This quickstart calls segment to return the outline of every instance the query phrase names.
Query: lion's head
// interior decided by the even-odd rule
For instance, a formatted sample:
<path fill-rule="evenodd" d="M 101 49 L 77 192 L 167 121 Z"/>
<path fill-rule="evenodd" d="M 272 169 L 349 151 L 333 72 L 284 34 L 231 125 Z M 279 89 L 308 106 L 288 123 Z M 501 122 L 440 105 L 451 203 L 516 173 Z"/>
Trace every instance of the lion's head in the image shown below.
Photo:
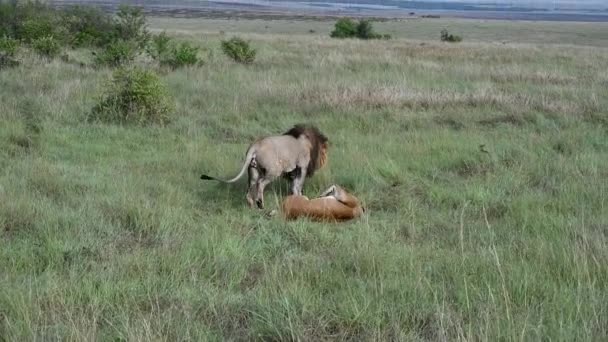
<path fill-rule="evenodd" d="M 296 139 L 303 135 L 310 141 L 311 145 L 311 152 L 310 150 L 311 160 L 307 170 L 307 175 L 312 176 L 315 172 L 317 170 L 323 167 L 327 161 L 327 152 L 329 145 L 328 137 L 321 133 L 319 129 L 311 125 L 298 124 L 283 134 L 292 136 Z"/>

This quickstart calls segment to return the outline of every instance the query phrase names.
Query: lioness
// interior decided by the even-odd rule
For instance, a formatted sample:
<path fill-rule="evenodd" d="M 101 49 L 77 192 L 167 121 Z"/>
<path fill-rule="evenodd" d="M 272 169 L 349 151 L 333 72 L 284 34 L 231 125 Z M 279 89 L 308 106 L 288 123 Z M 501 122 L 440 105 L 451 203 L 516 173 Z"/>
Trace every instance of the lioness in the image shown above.
<path fill-rule="evenodd" d="M 313 126 L 298 124 L 282 135 L 265 137 L 257 140 L 248 148 L 243 166 L 238 175 L 230 180 L 223 180 L 203 174 L 200 179 L 209 180 L 215 180 L 227 183 L 233 183 L 242 177 L 247 169 L 249 178 L 249 186 L 246 198 L 250 207 L 256 204 L 259 209 L 264 209 L 264 188 L 275 179 L 280 176 L 287 177 L 291 182 L 291 193 L 295 195 L 301 195 L 305 178 L 313 175 L 315 171 L 323 167 L 327 160 L 328 138 Z"/>
<path fill-rule="evenodd" d="M 283 200 L 282 207 L 282 213 L 285 219 L 292 220 L 302 217 L 308 217 L 316 221 L 332 221 L 336 222 L 349 220 L 357 218 L 362 215 L 365 211 L 356 197 L 349 193 L 338 185 L 332 185 L 318 198 L 310 199 L 305 196 L 299 195 L 292 195 L 288 196 Z"/>

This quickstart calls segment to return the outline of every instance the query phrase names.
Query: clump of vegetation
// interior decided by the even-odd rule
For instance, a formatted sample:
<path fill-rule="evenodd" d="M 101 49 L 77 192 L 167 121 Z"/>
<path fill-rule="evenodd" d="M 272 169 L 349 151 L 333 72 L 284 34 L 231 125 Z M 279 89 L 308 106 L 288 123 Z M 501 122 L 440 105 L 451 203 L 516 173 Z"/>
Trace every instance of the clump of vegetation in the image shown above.
<path fill-rule="evenodd" d="M 32 46 L 37 53 L 41 56 L 49 59 L 53 59 L 59 55 L 61 51 L 61 47 L 59 43 L 53 36 L 49 35 L 50 36 L 44 36 L 36 39 L 32 42 Z"/>
<path fill-rule="evenodd" d="M 116 67 L 130 63 L 148 46 L 151 36 L 148 30 L 145 15 L 142 8 L 122 5 L 114 17 L 95 7 L 83 6 L 72 6 L 58 10 L 40 2 L 21 2 L 15 1 L 0 3 L 0 37 L 7 37 L 0 42 L 6 51 L 2 52 L 4 62 L 13 56 L 10 45 L 14 41 L 20 41 L 29 45 L 40 54 L 46 57 L 53 58 L 59 54 L 62 46 L 79 47 L 96 47 L 101 50 L 94 54 L 96 64 Z M 153 58 L 158 60 L 163 59 L 162 64 L 174 66 L 191 65 L 198 63 L 197 49 L 188 44 L 183 44 L 170 49 L 168 36 L 161 34 L 153 42 L 154 50 Z"/>
<path fill-rule="evenodd" d="M 388 34 L 380 34 L 375 32 L 371 21 L 363 19 L 357 22 L 349 18 L 340 18 L 336 23 L 333 30 L 330 34 L 331 37 L 336 38 L 346 38 L 373 39 L 389 39 L 392 37 Z"/>
<path fill-rule="evenodd" d="M 173 101 L 165 86 L 154 72 L 135 67 L 130 69 L 120 68 L 114 72 L 113 78 L 107 87 L 98 104 L 94 106 L 91 118 L 105 122 L 118 123 L 130 123 L 143 124 L 152 123 L 163 124 L 168 122 L 173 108 Z"/>
<path fill-rule="evenodd" d="M 97 56 L 95 61 L 99 65 L 106 65 L 115 67 L 124 65 L 132 62 L 136 57 L 147 45 L 150 39 L 150 34 L 147 29 L 146 19 L 142 9 L 140 8 L 121 5 L 117 14 L 113 22 L 113 30 L 110 32 L 106 32 L 106 36 L 101 38 L 101 41 L 108 41 L 104 46 L 102 51 Z"/>
<path fill-rule="evenodd" d="M 17 31 L 17 37 L 21 40 L 27 43 L 30 43 L 41 38 L 51 36 L 58 40 L 64 40 L 68 34 L 67 33 L 65 27 L 61 24 L 57 15 L 53 11 L 45 14 L 35 15 L 30 19 L 23 21 Z"/>
<path fill-rule="evenodd" d="M 104 46 L 110 42 L 114 35 L 114 24 L 111 17 L 99 9 L 91 6 L 73 6 L 65 9 L 62 14 L 62 22 L 70 36 L 69 42 L 73 47 Z"/>
<path fill-rule="evenodd" d="M 0 35 L 5 35 L 29 43 L 39 38 L 50 35 L 54 36 L 59 39 L 65 35 L 65 30 L 58 16 L 58 11 L 40 2 L 34 1 L 9 1 L 5 2 L 3 0 L 0 4 Z"/>
<path fill-rule="evenodd" d="M 114 21 L 114 27 L 115 39 L 119 39 L 125 41 L 134 41 L 139 49 L 144 49 L 150 38 L 150 34 L 147 29 L 146 18 L 141 8 L 121 5 Z"/>
<path fill-rule="evenodd" d="M 195 65 L 200 62 L 198 55 L 198 47 L 191 46 L 191 44 L 187 42 L 182 42 L 180 45 L 176 46 L 171 50 L 171 54 L 165 60 L 161 60 L 161 64 L 176 68 Z"/>
<path fill-rule="evenodd" d="M 151 42 L 147 47 L 147 51 L 150 56 L 164 66 L 169 66 L 174 69 L 179 67 L 196 65 L 202 62 L 199 58 L 198 55 L 199 48 L 191 45 L 189 42 L 183 42 L 180 44 L 174 44 L 164 31 L 160 34 L 152 37 Z"/>
<path fill-rule="evenodd" d="M 146 52 L 155 60 L 159 61 L 170 52 L 171 44 L 171 39 L 164 31 L 159 34 L 151 37 L 149 45 L 146 48 Z"/>
<path fill-rule="evenodd" d="M 19 61 L 14 58 L 16 54 L 19 45 L 18 41 L 12 38 L 4 36 L 0 40 L 0 70 L 17 66 L 19 65 Z"/>
<path fill-rule="evenodd" d="M 244 64 L 251 64 L 255 59 L 256 54 L 256 50 L 250 47 L 248 42 L 239 37 L 234 37 L 229 40 L 221 42 L 222 49 L 225 54 L 231 58 L 236 62 Z"/>
<path fill-rule="evenodd" d="M 354 38 L 357 34 L 357 23 L 349 18 L 341 18 L 335 23 L 334 30 L 330 33 L 330 37 L 335 38 Z"/>
<path fill-rule="evenodd" d="M 95 62 L 99 65 L 103 65 L 115 67 L 125 65 L 131 63 L 135 58 L 139 52 L 136 44 L 131 41 L 119 40 L 115 40 L 104 47 L 102 51 L 96 54 Z"/>
<path fill-rule="evenodd" d="M 5 36 L 0 38 L 0 55 L 2 55 L 10 57 L 14 57 L 17 51 L 19 44 L 19 42 L 15 39 Z"/>
<path fill-rule="evenodd" d="M 12 36 L 13 25 L 12 25 L 12 20 L 14 16 L 14 11 L 15 3 L 9 3 L 2 1 L 4 2 L 0 2 L 0 36 Z"/>
<path fill-rule="evenodd" d="M 441 41 L 448 42 L 460 42 L 462 41 L 462 37 L 457 35 L 450 34 L 447 29 L 446 30 L 445 28 L 441 30 L 440 37 Z"/>
<path fill-rule="evenodd" d="M 378 39 L 382 37 L 383 36 L 375 32 L 374 31 L 372 23 L 368 20 L 361 20 L 357 26 L 357 37 L 361 39 Z"/>

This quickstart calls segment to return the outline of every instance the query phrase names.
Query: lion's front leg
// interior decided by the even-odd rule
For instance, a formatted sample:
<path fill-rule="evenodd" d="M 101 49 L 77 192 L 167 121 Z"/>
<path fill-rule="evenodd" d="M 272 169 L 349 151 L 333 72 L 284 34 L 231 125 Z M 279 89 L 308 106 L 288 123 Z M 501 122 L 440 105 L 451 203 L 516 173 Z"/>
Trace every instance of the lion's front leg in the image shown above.
<path fill-rule="evenodd" d="M 304 168 L 299 167 L 293 172 L 295 172 L 295 176 L 293 177 L 292 186 L 292 194 L 295 195 L 302 195 L 303 186 L 305 181 L 306 175 L 306 169 Z"/>

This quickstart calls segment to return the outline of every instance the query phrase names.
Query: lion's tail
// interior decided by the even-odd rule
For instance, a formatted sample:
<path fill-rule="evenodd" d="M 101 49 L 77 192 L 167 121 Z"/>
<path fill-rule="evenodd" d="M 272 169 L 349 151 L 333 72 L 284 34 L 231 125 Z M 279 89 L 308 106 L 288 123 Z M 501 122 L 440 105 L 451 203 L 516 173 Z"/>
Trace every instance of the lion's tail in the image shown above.
<path fill-rule="evenodd" d="M 204 180 L 214 180 L 219 181 L 225 183 L 232 183 L 236 181 L 242 177 L 250 164 L 255 157 L 255 148 L 252 146 L 248 151 L 246 155 L 245 161 L 238 175 L 233 178 L 229 180 L 224 180 L 203 174 L 200 178 Z"/>

